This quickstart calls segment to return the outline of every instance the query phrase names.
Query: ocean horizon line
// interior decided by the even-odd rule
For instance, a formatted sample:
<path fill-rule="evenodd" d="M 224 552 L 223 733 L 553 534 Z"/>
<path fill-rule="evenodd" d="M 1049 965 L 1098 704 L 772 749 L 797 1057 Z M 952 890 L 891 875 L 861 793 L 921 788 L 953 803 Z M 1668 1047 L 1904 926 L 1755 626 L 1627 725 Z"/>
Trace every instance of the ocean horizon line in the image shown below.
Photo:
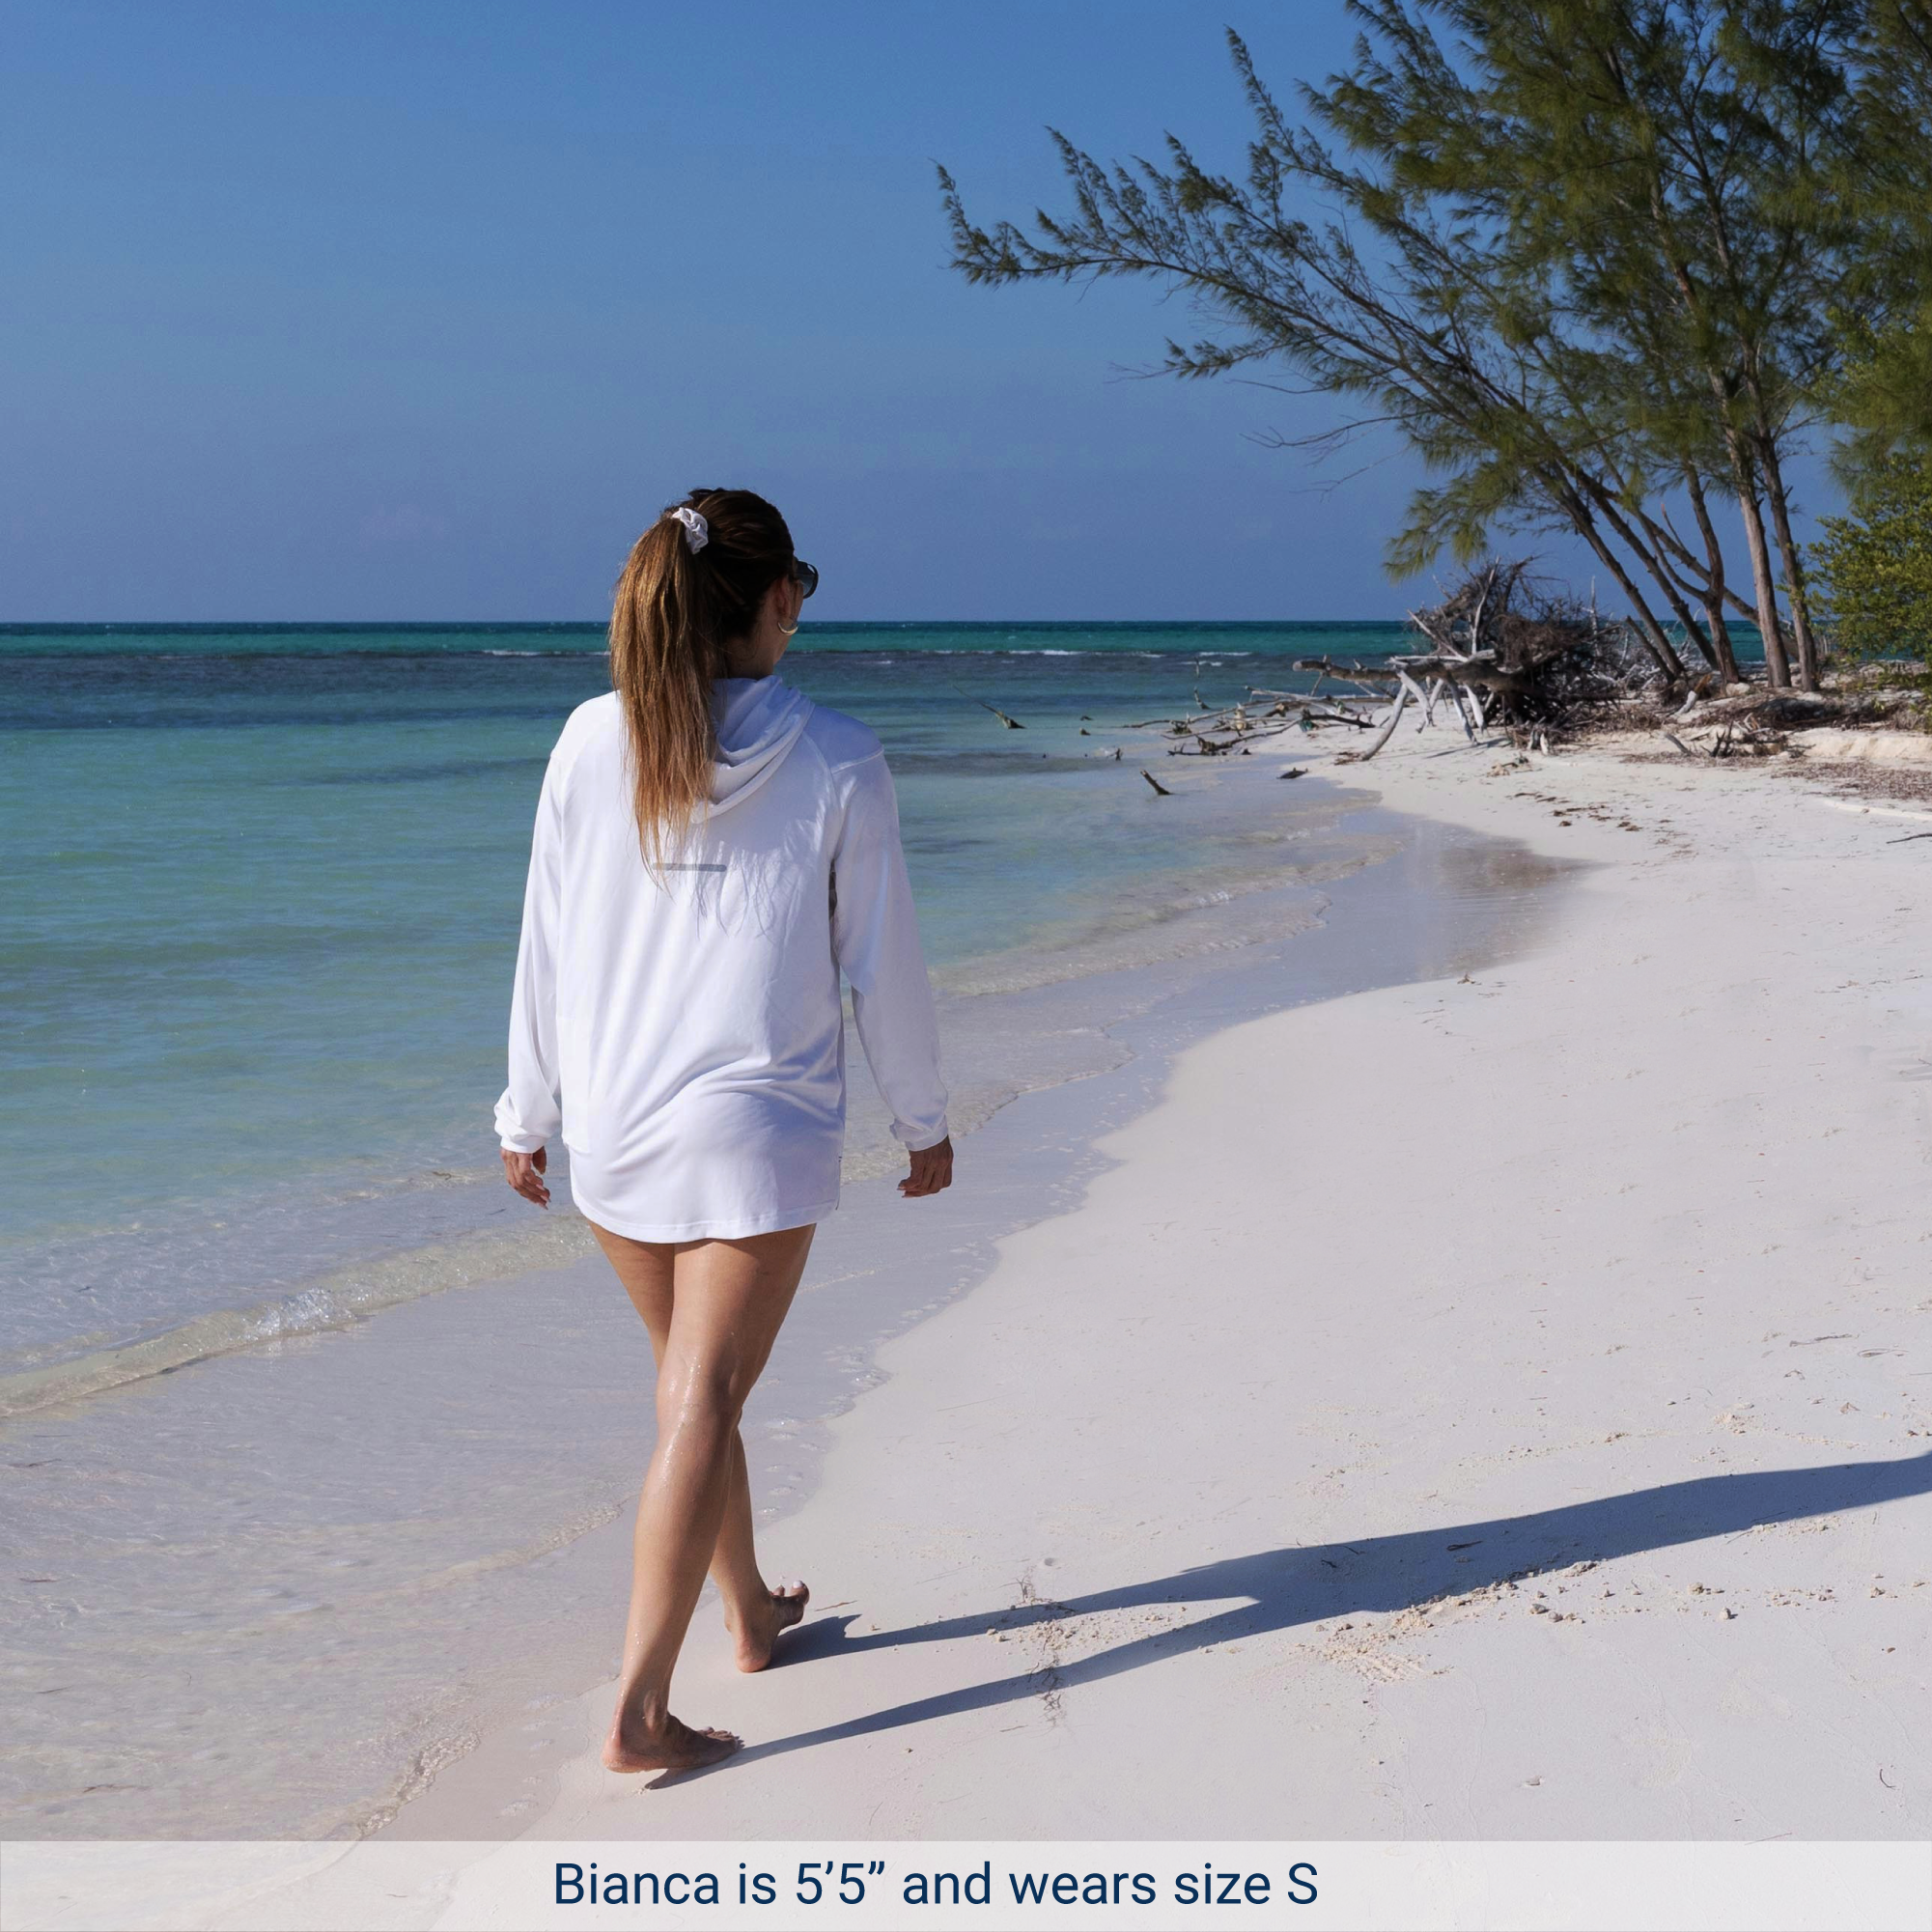
<path fill-rule="evenodd" d="M 0 621 L 0 635 L 137 631 L 178 634 L 261 631 L 332 633 L 374 631 L 604 631 L 607 620 L 556 618 L 464 620 L 180 620 L 158 619 Z M 1004 629 L 1080 630 L 1248 630 L 1382 628 L 1408 623 L 1406 615 L 1384 617 L 1246 619 L 1185 618 L 1134 620 L 1042 618 L 961 619 L 889 618 L 807 621 L 798 631 L 860 630 L 982 630 Z"/>

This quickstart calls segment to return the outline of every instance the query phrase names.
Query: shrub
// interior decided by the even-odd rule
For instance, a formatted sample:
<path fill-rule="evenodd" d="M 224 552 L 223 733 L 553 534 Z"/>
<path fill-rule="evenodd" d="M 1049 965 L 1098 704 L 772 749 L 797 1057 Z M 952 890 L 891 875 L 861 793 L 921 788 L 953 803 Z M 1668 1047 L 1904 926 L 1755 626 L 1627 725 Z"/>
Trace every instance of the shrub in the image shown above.
<path fill-rule="evenodd" d="M 1819 587 L 1838 649 L 1850 658 L 1912 657 L 1932 664 L 1932 461 L 1912 454 L 1884 457 L 1860 479 L 1850 516 L 1821 518 L 1824 535 L 1813 550 Z"/>

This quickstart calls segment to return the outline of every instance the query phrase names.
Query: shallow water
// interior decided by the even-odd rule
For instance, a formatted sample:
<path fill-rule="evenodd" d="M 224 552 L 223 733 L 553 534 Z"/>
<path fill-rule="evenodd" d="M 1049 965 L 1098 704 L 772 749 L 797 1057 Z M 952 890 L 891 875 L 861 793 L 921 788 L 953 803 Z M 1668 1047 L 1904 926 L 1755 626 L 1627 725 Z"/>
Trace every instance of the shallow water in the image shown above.
<path fill-rule="evenodd" d="M 14 1477 L 14 1555 L 0 1592 L 0 1672 L 8 1687 L 7 1830 L 15 1836 L 341 1836 L 378 1829 L 486 1732 L 541 1711 L 609 1674 L 619 1633 L 630 1498 L 652 1435 L 648 1346 L 601 1260 L 413 1301 L 357 1325 L 247 1350 L 0 1428 Z M 794 1505 L 814 1483 L 826 1420 L 871 1383 L 877 1346 L 979 1280 L 1005 1232 L 1073 1204 L 1099 1162 L 1092 1139 L 1155 1100 L 1173 1053 L 1210 1030 L 1287 1004 L 1477 966 L 1534 944 L 1559 870 L 1510 848 L 1366 810 L 1330 790 L 1337 841 L 1383 854 L 1322 889 L 1278 887 L 1284 929 L 1314 910 L 1320 922 L 998 996 L 1043 1003 L 1033 1022 L 1089 1043 L 1102 1071 L 1029 1092 L 963 1142 L 959 1186 L 932 1203 L 900 1203 L 886 1179 L 859 1182 L 819 1238 L 800 1300 L 745 1421 L 755 1495 L 765 1516 Z M 431 1835 L 497 1834 L 517 1820 L 436 1814 Z M 1334 1105 L 1334 1097 L 1287 1094 L 1280 1105 Z"/>
<path fill-rule="evenodd" d="M 603 684 L 592 632 L 1 633 L 0 798 L 12 918 L 0 932 L 6 1117 L 8 1290 L 0 1314 L 0 1429 L 11 1487 L 0 1618 L 9 1831 L 38 1836 L 344 1835 L 376 1828 L 490 1723 L 589 1685 L 610 1666 L 629 1501 L 652 1434 L 648 1348 L 574 1214 L 538 1215 L 501 1188 L 490 1134 L 531 806 L 561 716 Z M 962 1142 L 961 1186 L 935 1203 L 900 1203 L 887 1176 L 902 1165 L 855 1045 L 846 1207 L 821 1232 L 798 1308 L 748 1419 L 760 1510 L 789 1508 L 813 1483 L 826 1421 L 869 1383 L 877 1345 L 978 1279 L 1000 1235 L 1076 1199 L 1097 1133 L 1149 1104 L 1171 1053 L 1204 1031 L 1280 1005 L 1470 965 L 1531 942 L 1551 870 L 1513 849 L 1390 818 L 1323 780 L 1282 785 L 1274 759 L 1178 760 L 1132 722 L 1286 682 L 1285 656 L 1392 646 L 1392 628 L 872 628 L 813 637 L 785 666 L 799 686 L 879 728 L 894 768 Z"/>
<path fill-rule="evenodd" d="M 149 1372 L 241 1338 L 302 1331 L 456 1278 L 544 1258 L 543 1237 L 522 1225 L 518 1255 L 491 1249 L 506 1225 L 490 1133 L 531 811 L 548 747 L 567 711 L 605 686 L 594 630 L 471 629 L 1 631 L 0 806 L 10 918 L 0 928 L 0 1076 L 10 1096 L 0 1156 L 26 1182 L 0 1201 L 12 1291 L 0 1302 L 0 1412 L 137 1367 Z M 1116 727 L 1280 677 L 1296 652 L 1387 648 L 1391 627 L 1054 627 L 808 630 L 785 673 L 815 697 L 866 718 L 886 740 L 935 982 L 958 1004 L 1199 945 L 1199 914 L 1339 862 L 1322 841 L 1326 816 L 1287 787 L 1263 796 L 1249 768 L 1168 759 L 1157 734 Z M 1060 1032 L 1043 1040 L 962 1004 L 948 1035 L 964 1119 L 981 1119 L 1012 1093 L 1091 1064 Z M 850 1173 L 874 1172 L 892 1150 L 864 1097 L 855 1102 Z M 1153 762 L 1177 795 L 1159 800 L 1138 774 Z M 984 704 L 1025 720 L 1011 731 Z"/>

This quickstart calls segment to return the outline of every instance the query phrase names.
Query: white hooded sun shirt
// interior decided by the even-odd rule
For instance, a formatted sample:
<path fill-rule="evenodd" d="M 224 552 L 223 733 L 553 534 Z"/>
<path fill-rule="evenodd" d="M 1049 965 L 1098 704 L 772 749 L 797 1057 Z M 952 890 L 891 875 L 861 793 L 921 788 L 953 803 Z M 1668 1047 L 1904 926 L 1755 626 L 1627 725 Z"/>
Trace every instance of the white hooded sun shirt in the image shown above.
<path fill-rule="evenodd" d="M 710 807 L 657 878 L 645 869 L 634 812 L 629 731 L 615 693 L 573 712 L 549 759 L 537 814 L 512 1006 L 508 1085 L 494 1112 L 503 1147 L 532 1153 L 558 1134 L 571 1152 L 571 1191 L 580 1211 L 598 1225 L 633 1239 L 663 1242 L 737 1237 L 813 1223 L 837 1207 L 845 1117 L 845 1042 L 839 973 L 849 981 L 856 1028 L 897 1136 L 910 1151 L 937 1145 L 947 1134 L 935 1018 L 900 841 L 894 792 L 878 739 L 867 727 L 771 678 L 720 680 L 714 687 L 719 746 Z"/>

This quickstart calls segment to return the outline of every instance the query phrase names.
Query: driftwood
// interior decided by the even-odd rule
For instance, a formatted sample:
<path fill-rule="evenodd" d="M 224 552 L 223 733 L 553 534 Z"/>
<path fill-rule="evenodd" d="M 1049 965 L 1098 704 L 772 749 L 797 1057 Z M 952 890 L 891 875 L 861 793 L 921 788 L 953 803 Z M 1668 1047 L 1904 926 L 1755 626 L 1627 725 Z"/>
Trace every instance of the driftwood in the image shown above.
<path fill-rule="evenodd" d="M 1110 728 L 1124 730 L 1160 730 L 1170 742 L 1166 748 L 1168 757 L 1214 757 L 1248 754 L 1253 743 L 1293 731 L 1307 733 L 1330 726 L 1364 731 L 1374 730 L 1374 713 L 1346 699 L 1251 687 L 1243 699 L 1220 708 L 1130 721 Z M 1149 784 L 1165 793 L 1146 771 Z"/>
<path fill-rule="evenodd" d="M 966 691 L 955 683 L 952 686 L 964 697 L 989 711 L 998 717 L 1004 726 L 1009 729 L 1025 729 L 1024 724 L 999 708 Z"/>
<path fill-rule="evenodd" d="M 1360 729 L 1372 729 L 1373 717 L 1333 700 L 1316 698 L 1304 693 L 1250 688 L 1241 701 L 1218 709 L 1133 721 L 1112 728 L 1128 730 L 1161 729 L 1165 736 L 1176 741 L 1166 748 L 1170 756 L 1217 756 L 1247 752 L 1253 742 L 1276 737 L 1289 730 L 1311 730 L 1324 723 Z"/>
<path fill-rule="evenodd" d="M 1337 754 L 1336 763 L 1364 761 L 1372 758 L 1383 749 L 1392 736 L 1408 705 L 1415 687 L 1409 679 L 1403 678 L 1400 682 L 1386 718 L 1369 742 L 1358 750 L 1348 750 Z"/>
<path fill-rule="evenodd" d="M 1911 693 L 1907 690 L 1853 686 L 1822 693 L 1733 689 L 1714 699 L 1694 692 L 1669 721 L 1686 735 L 1664 734 L 1687 756 L 1718 759 L 1773 756 L 1794 751 L 1790 731 L 1825 726 L 1858 729 L 1881 727 L 1910 713 Z"/>
<path fill-rule="evenodd" d="M 1293 721 L 1305 720 L 1308 724 L 1330 723 L 1364 726 L 1370 721 L 1341 707 L 1343 702 L 1331 697 L 1325 698 L 1317 693 L 1287 692 L 1251 686 L 1246 696 L 1251 700 L 1269 700 L 1271 708 L 1262 714 L 1267 718 L 1288 717 Z"/>
<path fill-rule="evenodd" d="M 1450 706 L 1469 739 L 1498 725 L 1520 745 L 1577 729 L 1610 708 L 1655 688 L 1656 676 L 1638 635 L 1626 622 L 1604 620 L 1594 606 L 1533 583 L 1526 561 L 1488 563 L 1475 571 L 1441 604 L 1413 610 L 1408 622 L 1429 648 L 1382 659 L 1339 661 L 1331 656 L 1297 659 L 1297 669 L 1379 691 L 1390 701 L 1389 713 L 1358 758 L 1370 758 L 1386 743 L 1408 703 L 1420 702 L 1423 729 L 1434 723 L 1438 702 Z"/>
<path fill-rule="evenodd" d="M 1716 724 L 1711 736 L 1689 742 L 1669 731 L 1664 733 L 1666 740 L 1684 755 L 1694 758 L 1700 754 L 1718 760 L 1739 757 L 1760 757 L 1791 753 L 1791 740 L 1783 733 L 1763 724 L 1757 715 L 1747 713 L 1715 720 L 1698 720 L 1698 726 Z M 1686 714 L 1679 713 L 1676 717 L 1681 720 Z"/>
<path fill-rule="evenodd" d="M 1629 622 L 1604 619 L 1593 605 L 1532 580 L 1526 561 L 1485 563 L 1437 605 L 1416 608 L 1408 615 L 1419 648 L 1376 658 L 1299 658 L 1294 668 L 1314 677 L 1313 688 L 1295 691 L 1250 686 L 1241 701 L 1217 709 L 1206 706 L 1196 688 L 1192 713 L 1134 721 L 1121 729 L 1160 730 L 1169 739 L 1168 755 L 1213 757 L 1246 752 L 1253 742 L 1293 730 L 1309 733 L 1331 727 L 1364 734 L 1363 742 L 1336 754 L 1336 763 L 1363 762 L 1378 755 L 1412 714 L 1419 732 L 1445 721 L 1472 743 L 1488 732 L 1503 731 L 1520 751 L 1550 745 L 1587 725 L 1641 710 L 1653 720 L 1662 684 L 1642 640 Z M 1738 728 L 1716 756 L 1737 755 L 1757 749 L 1761 732 Z M 1674 705 L 1682 694 L 1682 685 L 1667 694 Z"/>

